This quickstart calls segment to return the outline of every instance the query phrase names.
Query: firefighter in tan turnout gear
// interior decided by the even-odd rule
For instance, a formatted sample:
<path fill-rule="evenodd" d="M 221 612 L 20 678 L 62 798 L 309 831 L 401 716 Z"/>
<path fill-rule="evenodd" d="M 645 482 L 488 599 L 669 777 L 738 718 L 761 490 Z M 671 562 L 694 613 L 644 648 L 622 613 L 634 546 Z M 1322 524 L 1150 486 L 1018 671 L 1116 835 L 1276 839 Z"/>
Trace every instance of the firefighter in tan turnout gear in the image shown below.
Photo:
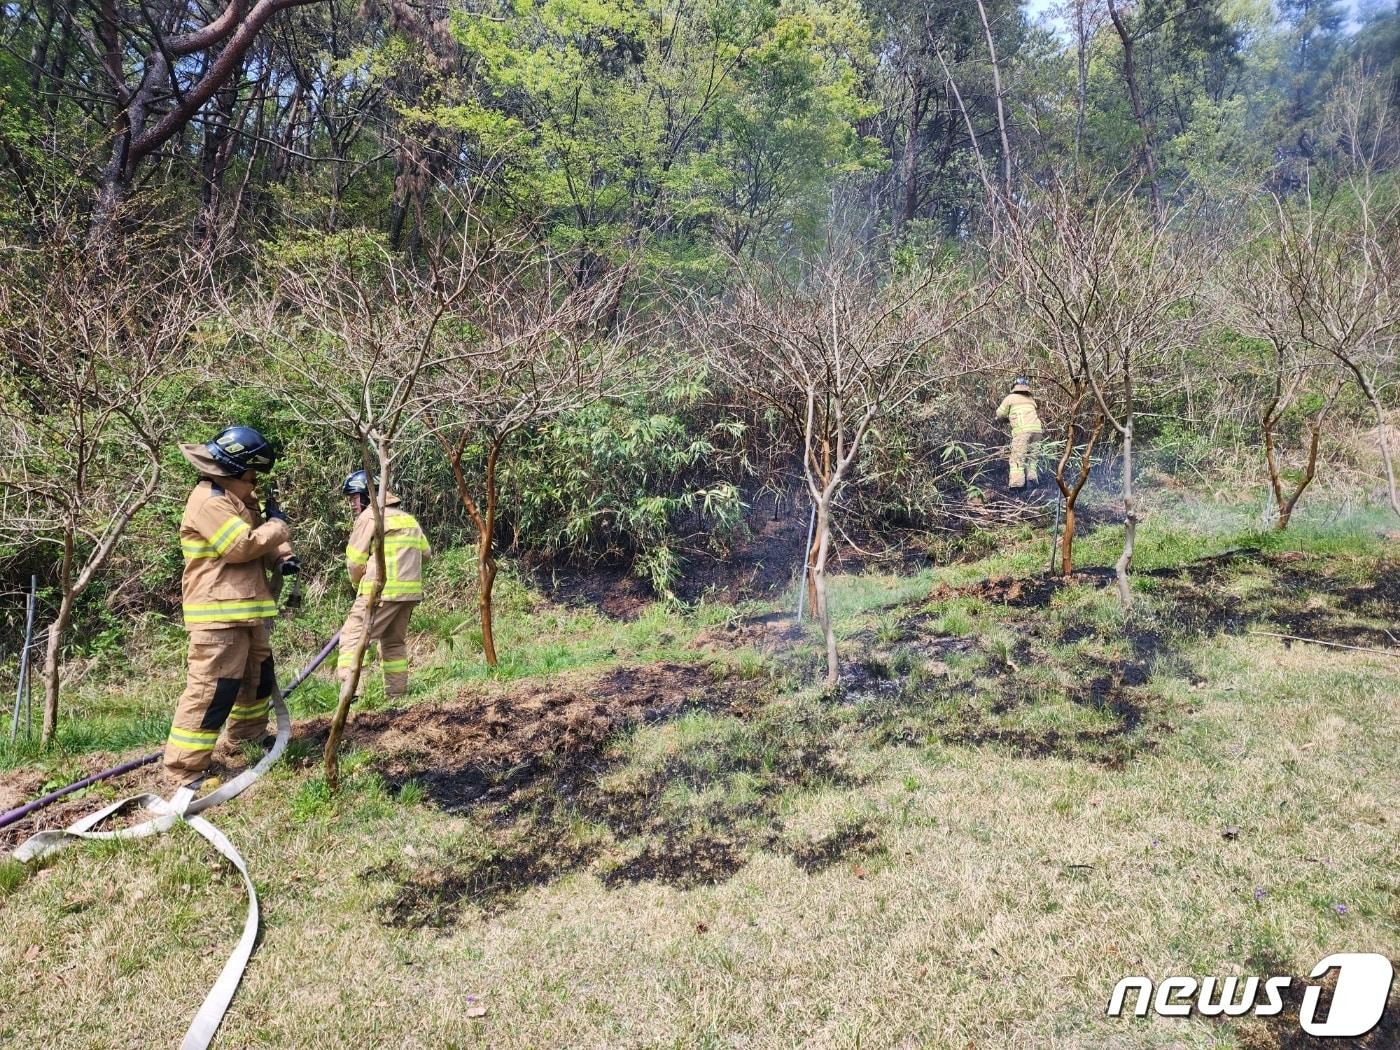
<path fill-rule="evenodd" d="M 183 622 L 189 636 L 187 685 L 178 702 L 163 756 L 167 778 L 178 786 L 200 780 L 208 769 L 221 731 L 226 727 L 229 741 L 260 740 L 265 736 L 275 678 L 274 663 L 269 641 L 269 623 L 277 614 L 276 596 L 269 578 L 274 572 L 293 574 L 299 567 L 289 544 L 289 529 L 282 511 L 269 499 L 267 521 L 259 511 L 254 492 L 259 477 L 272 469 L 276 456 L 269 442 L 252 427 L 230 426 L 207 444 L 181 444 L 180 451 L 202 476 L 188 498 L 179 533 L 183 553 L 182 600 Z"/>
<path fill-rule="evenodd" d="M 384 550 L 385 576 L 379 605 L 370 623 L 368 611 L 373 582 L 379 578 L 374 548 L 375 520 L 364 470 L 349 474 L 341 490 L 348 499 L 355 522 L 346 547 L 347 570 L 351 583 L 357 587 L 357 596 L 341 632 L 337 673 L 343 684 L 352 674 L 355 649 L 367 627 L 369 643 L 379 642 L 386 697 L 403 696 L 408 690 L 407 630 L 414 606 L 422 599 L 422 565 L 431 555 L 430 547 L 416 519 L 404 510 L 400 499 L 391 492 L 385 493 Z M 359 685 L 363 688 L 363 670 Z"/>
<path fill-rule="evenodd" d="M 1037 455 L 1043 428 L 1028 380 L 1018 376 L 1013 383 L 1012 390 L 999 405 L 996 414 L 999 419 L 1009 419 L 1012 433 L 1008 463 L 1009 469 L 1008 488 L 1014 490 L 1023 489 L 1028 481 L 1032 485 L 1038 484 Z"/>

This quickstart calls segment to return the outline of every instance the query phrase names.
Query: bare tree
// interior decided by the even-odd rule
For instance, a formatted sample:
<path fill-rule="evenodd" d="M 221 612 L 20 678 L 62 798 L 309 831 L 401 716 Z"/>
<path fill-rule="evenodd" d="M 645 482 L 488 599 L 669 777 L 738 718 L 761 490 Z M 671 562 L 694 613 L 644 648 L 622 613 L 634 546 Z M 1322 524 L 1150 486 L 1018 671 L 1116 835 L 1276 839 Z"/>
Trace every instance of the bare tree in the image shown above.
<path fill-rule="evenodd" d="M 1008 249 L 1021 291 L 1039 323 L 1036 337 L 1047 350 L 1046 360 L 1060 364 L 1059 381 L 1076 416 L 1087 399 L 1103 420 L 1089 430 L 1094 436 L 1105 423 L 1119 438 L 1125 531 L 1124 548 L 1115 566 L 1120 597 L 1125 608 L 1132 604 L 1129 576 L 1139 515 L 1134 483 L 1134 434 L 1143 379 L 1187 336 L 1199 246 L 1192 252 L 1181 249 L 1169 234 L 1170 220 L 1157 224 L 1142 214 L 1133 201 L 1133 190 L 1081 199 L 1066 184 L 1058 184 L 1030 202 L 1008 236 Z M 1065 496 L 1077 495 L 1085 474 L 1072 490 L 1065 484 L 1063 456 L 1056 477 Z"/>
<path fill-rule="evenodd" d="M 932 385 L 959 371 L 950 354 L 953 329 L 983 303 L 960 275 L 929 267 L 908 278 L 879 281 L 868 259 L 852 251 L 833 252 L 794 275 L 781 268 L 736 263 L 736 285 L 730 300 L 704 308 L 710 347 L 719 367 L 738 385 L 778 409 L 800 439 L 804 478 L 815 508 L 814 545 L 808 556 L 815 606 L 825 638 L 827 661 L 826 686 L 834 689 L 839 677 L 838 652 L 827 591 L 826 568 L 832 544 L 833 504 L 850 475 L 874 422 L 910 403 Z"/>
<path fill-rule="evenodd" d="M 275 290 L 260 294 L 248 304 L 226 306 L 243 339 L 259 348 L 276 367 L 267 373 L 274 392 L 304 424 L 328 428 L 346 438 L 359 455 L 370 487 L 369 500 L 375 517 L 374 555 L 377 571 L 371 580 L 367 614 L 371 622 L 384 581 L 384 521 L 387 495 L 404 432 L 420 413 L 419 380 L 429 369 L 455 363 L 440 347 L 440 336 L 452 310 L 474 278 L 478 256 L 472 246 L 478 232 L 471 219 L 431 247 L 424 270 L 415 269 L 371 235 L 334 243 L 313 258 L 268 262 L 265 284 Z M 324 755 L 325 775 L 333 790 L 338 788 L 337 749 L 360 679 L 370 631 L 364 631 L 350 656 L 352 671 L 341 688 Z"/>
<path fill-rule="evenodd" d="M 1256 396 L 1265 463 L 1275 514 L 1275 528 L 1285 530 L 1300 499 L 1316 477 L 1323 427 L 1347 379 L 1328 376 L 1329 357 L 1318 352 L 1308 337 L 1307 312 L 1298 308 L 1308 298 L 1311 275 L 1296 273 L 1297 249 L 1289 247 L 1289 237 L 1277 237 L 1279 226 L 1271 225 L 1261 236 L 1245 243 L 1226 267 L 1219 287 L 1218 312 L 1231 328 L 1247 338 L 1229 358 L 1229 368 Z M 1294 408 L 1303 400 L 1313 402 L 1308 412 L 1306 455 L 1302 475 L 1288 487 L 1281 461 L 1280 428 Z M 1286 205 L 1275 197 L 1276 214 L 1286 215 Z"/>
<path fill-rule="evenodd" d="M 451 336 L 461 347 L 456 360 L 470 360 L 470 367 L 435 367 L 421 391 L 422 412 L 452 471 L 458 495 L 477 531 L 478 601 L 484 658 L 489 666 L 497 667 L 493 612 L 493 589 L 498 569 L 494 545 L 499 504 L 498 473 L 502 455 L 511 437 L 540 422 L 585 407 L 602 397 L 608 386 L 621 383 L 631 342 L 627 319 L 620 311 L 620 296 L 628 271 L 621 267 L 585 286 L 561 285 L 556 275 L 566 271 L 536 251 L 498 246 L 458 306 Z M 480 451 L 479 474 L 468 478 L 474 452 Z"/>
<path fill-rule="evenodd" d="M 1327 129 L 1338 156 L 1338 184 L 1319 196 L 1311 185 L 1298 203 L 1277 202 L 1275 210 L 1276 267 L 1286 289 L 1301 339 L 1314 349 L 1329 356 L 1353 379 L 1374 413 L 1389 505 L 1400 517 L 1400 497 L 1383 393 L 1395 381 L 1400 360 L 1400 204 L 1378 178 L 1400 152 L 1400 144 L 1389 94 L 1391 81 L 1362 69 L 1354 69 L 1343 82 L 1327 116 Z"/>
<path fill-rule="evenodd" d="M 170 410 L 186 391 L 183 361 L 187 338 L 201 316 L 195 300 L 200 269 L 188 259 L 163 255 L 168 268 L 114 271 L 89 258 L 77 245 L 58 243 L 36 250 L 6 249 L 0 257 L 0 341 L 6 350 L 0 378 L 5 455 L 0 458 L 0 531 L 19 545 L 42 543 L 58 548 L 55 582 L 59 605 L 46 630 L 42 743 L 50 743 L 58 722 L 62 647 L 77 601 L 102 571 L 134 519 L 155 498 L 162 475 L 162 449 L 173 436 L 176 420 Z"/>
<path fill-rule="evenodd" d="M 1282 361 L 1275 359 L 1273 392 L 1261 411 L 1261 430 L 1263 435 L 1266 464 L 1276 515 L 1277 531 L 1285 531 L 1299 500 L 1316 476 L 1323 425 L 1342 390 L 1344 383 L 1335 381 L 1308 417 L 1307 426 L 1309 436 L 1303 473 L 1294 484 L 1290 493 L 1286 490 L 1280 464 L 1277 431 L 1280 422 L 1297 397 L 1302 383 L 1292 381 L 1308 373 L 1297 373 L 1286 379 Z"/>
<path fill-rule="evenodd" d="M 1013 226 L 1008 237 L 999 243 L 1010 252 L 1004 262 L 1018 296 L 1006 303 L 999 317 L 1000 335 L 1014 353 L 1016 359 L 990 362 L 983 370 L 1008 376 L 1013 371 L 1033 374 L 1036 399 L 1043 422 L 1051 430 L 1063 428 L 1064 437 L 1053 475 L 1061 496 L 1064 519 L 1058 542 L 1060 570 L 1066 579 L 1073 574 L 1078 501 L 1090 477 L 1094 452 L 1107 424 L 1094 396 L 1089 371 L 1080 347 L 1088 333 L 1079 314 L 1058 301 L 1051 288 L 1041 282 L 1035 259 L 1043 252 L 1056 250 L 1047 240 L 1058 236 L 1054 223 L 1036 222 L 1033 217 L 1029 224 Z"/>
<path fill-rule="evenodd" d="M 1394 211 L 1374 222 L 1361 218 L 1347 218 L 1318 210 L 1288 208 L 1279 210 L 1280 265 L 1287 282 L 1284 287 L 1297 322 L 1299 338 L 1314 350 L 1330 356 L 1354 382 L 1370 406 L 1375 419 L 1388 500 L 1393 511 L 1400 516 L 1400 498 L 1383 397 L 1386 386 L 1395 383 L 1400 322 L 1400 287 L 1396 287 L 1400 258 L 1396 229 L 1400 211 Z"/>

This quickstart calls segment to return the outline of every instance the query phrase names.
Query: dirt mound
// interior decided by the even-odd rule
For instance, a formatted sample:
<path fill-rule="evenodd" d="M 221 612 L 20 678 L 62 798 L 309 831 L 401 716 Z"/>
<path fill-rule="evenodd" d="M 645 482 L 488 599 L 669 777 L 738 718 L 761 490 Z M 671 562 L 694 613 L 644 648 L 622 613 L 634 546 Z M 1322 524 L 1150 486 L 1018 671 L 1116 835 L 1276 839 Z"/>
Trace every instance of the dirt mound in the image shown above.
<path fill-rule="evenodd" d="M 689 706 L 726 704 L 732 693 L 718 682 L 708 665 L 668 663 L 650 666 L 618 668 L 595 680 L 544 684 L 506 690 L 490 698 L 470 697 L 459 703 L 360 713 L 354 717 L 346 736 L 350 743 L 372 749 L 379 757 L 376 763 L 393 784 L 416 779 L 438 807 L 456 811 L 484 798 L 498 801 L 536 775 L 544 764 L 595 754 L 612 735 L 626 726 L 672 716 Z M 312 738 L 323 741 L 329 723 L 322 720 L 307 727 Z"/>
<path fill-rule="evenodd" d="M 720 703 L 729 694 L 715 687 L 715 677 L 706 665 L 696 663 L 620 668 L 591 681 L 507 689 L 492 697 L 466 695 L 447 705 L 352 713 L 346 741 L 382 753 L 385 771 L 399 780 L 417 777 L 444 809 L 463 805 L 484 794 L 495 770 L 510 769 L 523 776 L 543 755 L 592 753 L 622 725 L 670 716 L 686 706 L 692 693 L 707 686 L 707 702 Z M 9 850 L 37 831 L 65 827 L 107 801 L 144 792 L 168 793 L 158 762 L 51 805 L 0 832 L 0 850 Z M 8 809 L 44 793 L 46 774 L 27 768 L 0 775 L 0 796 Z M 329 719 L 322 718 L 297 725 L 293 739 L 312 741 L 318 754 L 328 733 Z M 216 756 L 216 771 L 226 776 L 246 768 L 245 756 L 224 746 Z M 94 755 L 83 758 L 80 775 L 89 775 L 142 753 L 126 755 Z M 78 779 L 77 764 L 59 779 Z"/>
<path fill-rule="evenodd" d="M 1020 578 L 993 576 L 964 587 L 956 588 L 941 583 L 929 593 L 929 601 L 943 601 L 960 597 L 969 597 L 1017 608 L 1038 608 L 1046 606 L 1057 591 L 1070 583 L 1092 583 L 1102 586 L 1114 581 L 1113 569 L 1092 567 L 1075 571 L 1069 579 L 1059 576 Z"/>
<path fill-rule="evenodd" d="M 424 855 L 390 859 L 361 873 L 367 881 L 388 884 L 378 913 L 388 925 L 440 927 L 452 924 L 459 914 L 491 916 L 513 905 L 529 889 L 578 870 L 591 869 L 609 889 L 647 880 L 684 888 L 724 881 L 740 870 L 759 849 L 792 857 L 803 870 L 820 871 L 846 856 L 875 850 L 875 832 L 866 828 L 809 844 L 788 845 L 783 838 L 782 801 L 790 791 L 855 782 L 832 743 L 828 725 L 785 716 L 767 718 L 749 682 L 717 678 L 710 667 L 670 663 L 650 668 L 624 668 L 595 682 L 546 687 L 457 707 L 364 717 L 352 739 L 386 753 L 375 765 L 393 785 L 412 779 L 424 788 L 430 802 L 448 811 L 473 813 L 479 835 Z M 619 729 L 699 710 L 715 712 L 722 728 L 641 761 L 614 742 Z"/>
<path fill-rule="evenodd" d="M 704 652 L 720 652 L 745 647 L 767 654 L 782 652 L 796 644 L 802 638 L 802 625 L 785 613 L 770 613 L 724 624 L 701 631 L 686 647 Z"/>

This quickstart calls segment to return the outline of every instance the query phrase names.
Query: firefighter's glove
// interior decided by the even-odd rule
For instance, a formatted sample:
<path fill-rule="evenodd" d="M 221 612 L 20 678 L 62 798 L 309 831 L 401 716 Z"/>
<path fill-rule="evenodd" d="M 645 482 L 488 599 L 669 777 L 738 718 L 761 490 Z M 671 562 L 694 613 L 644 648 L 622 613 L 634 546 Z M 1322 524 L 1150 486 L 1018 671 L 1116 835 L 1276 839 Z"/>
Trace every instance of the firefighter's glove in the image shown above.
<path fill-rule="evenodd" d="M 275 499 L 270 497 L 266 502 L 264 509 L 264 516 L 266 520 L 280 520 L 285 524 L 289 524 L 287 516 Z"/>
<path fill-rule="evenodd" d="M 283 576 L 294 576 L 300 573 L 301 569 L 301 564 L 298 556 L 294 555 L 285 559 L 279 564 L 278 569 Z"/>

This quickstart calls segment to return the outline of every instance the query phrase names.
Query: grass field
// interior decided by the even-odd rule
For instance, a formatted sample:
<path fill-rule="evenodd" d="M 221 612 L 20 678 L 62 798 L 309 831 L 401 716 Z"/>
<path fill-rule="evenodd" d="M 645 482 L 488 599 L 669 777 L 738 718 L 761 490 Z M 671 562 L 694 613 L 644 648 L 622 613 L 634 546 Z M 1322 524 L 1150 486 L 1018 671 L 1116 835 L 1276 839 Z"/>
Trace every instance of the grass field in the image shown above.
<path fill-rule="evenodd" d="M 874 572 L 837 579 L 834 600 L 847 667 L 837 696 L 811 689 L 818 653 L 809 635 L 713 606 L 691 614 L 656 606 L 627 624 L 517 595 L 510 609 L 507 674 L 484 676 L 453 612 L 420 623 L 419 658 L 432 661 L 408 713 L 367 710 L 351 726 L 347 790 L 332 799 L 316 773 L 316 725 L 303 726 L 289 762 L 213 818 L 247 856 L 264 905 L 263 938 L 216 1045 L 298 1047 L 1299 1047 L 1295 1004 L 1274 1020 L 1107 1019 L 1112 987 L 1127 974 L 1304 974 L 1328 952 L 1400 952 L 1400 665 L 1393 642 L 1397 564 L 1369 519 L 1253 537 L 1236 521 L 1178 506 L 1143 527 L 1135 610 L 1126 617 L 1095 575 L 1061 588 L 1041 581 L 1045 538 L 1013 537 L 984 559 L 897 577 Z M 191 832 L 74 849 L 32 873 L 0 862 L 0 1043 L 62 1047 L 174 1044 L 238 936 L 245 904 L 237 877 Z M 178 684 L 169 673 L 138 701 L 94 682 L 83 698 L 108 707 L 112 735 L 157 722 Z M 1103 529 L 1081 545 L 1085 566 L 1111 561 L 1116 529 Z M 1391 656 L 1281 641 L 1256 629 L 1392 650 Z M 99 735 L 66 738 L 70 766 Z M 1367 1046 L 1395 1036 L 1395 1006 Z M 300 701 L 306 716 L 324 707 L 323 689 Z M 16 774 L 34 768 L 30 754 L 9 756 Z"/>

